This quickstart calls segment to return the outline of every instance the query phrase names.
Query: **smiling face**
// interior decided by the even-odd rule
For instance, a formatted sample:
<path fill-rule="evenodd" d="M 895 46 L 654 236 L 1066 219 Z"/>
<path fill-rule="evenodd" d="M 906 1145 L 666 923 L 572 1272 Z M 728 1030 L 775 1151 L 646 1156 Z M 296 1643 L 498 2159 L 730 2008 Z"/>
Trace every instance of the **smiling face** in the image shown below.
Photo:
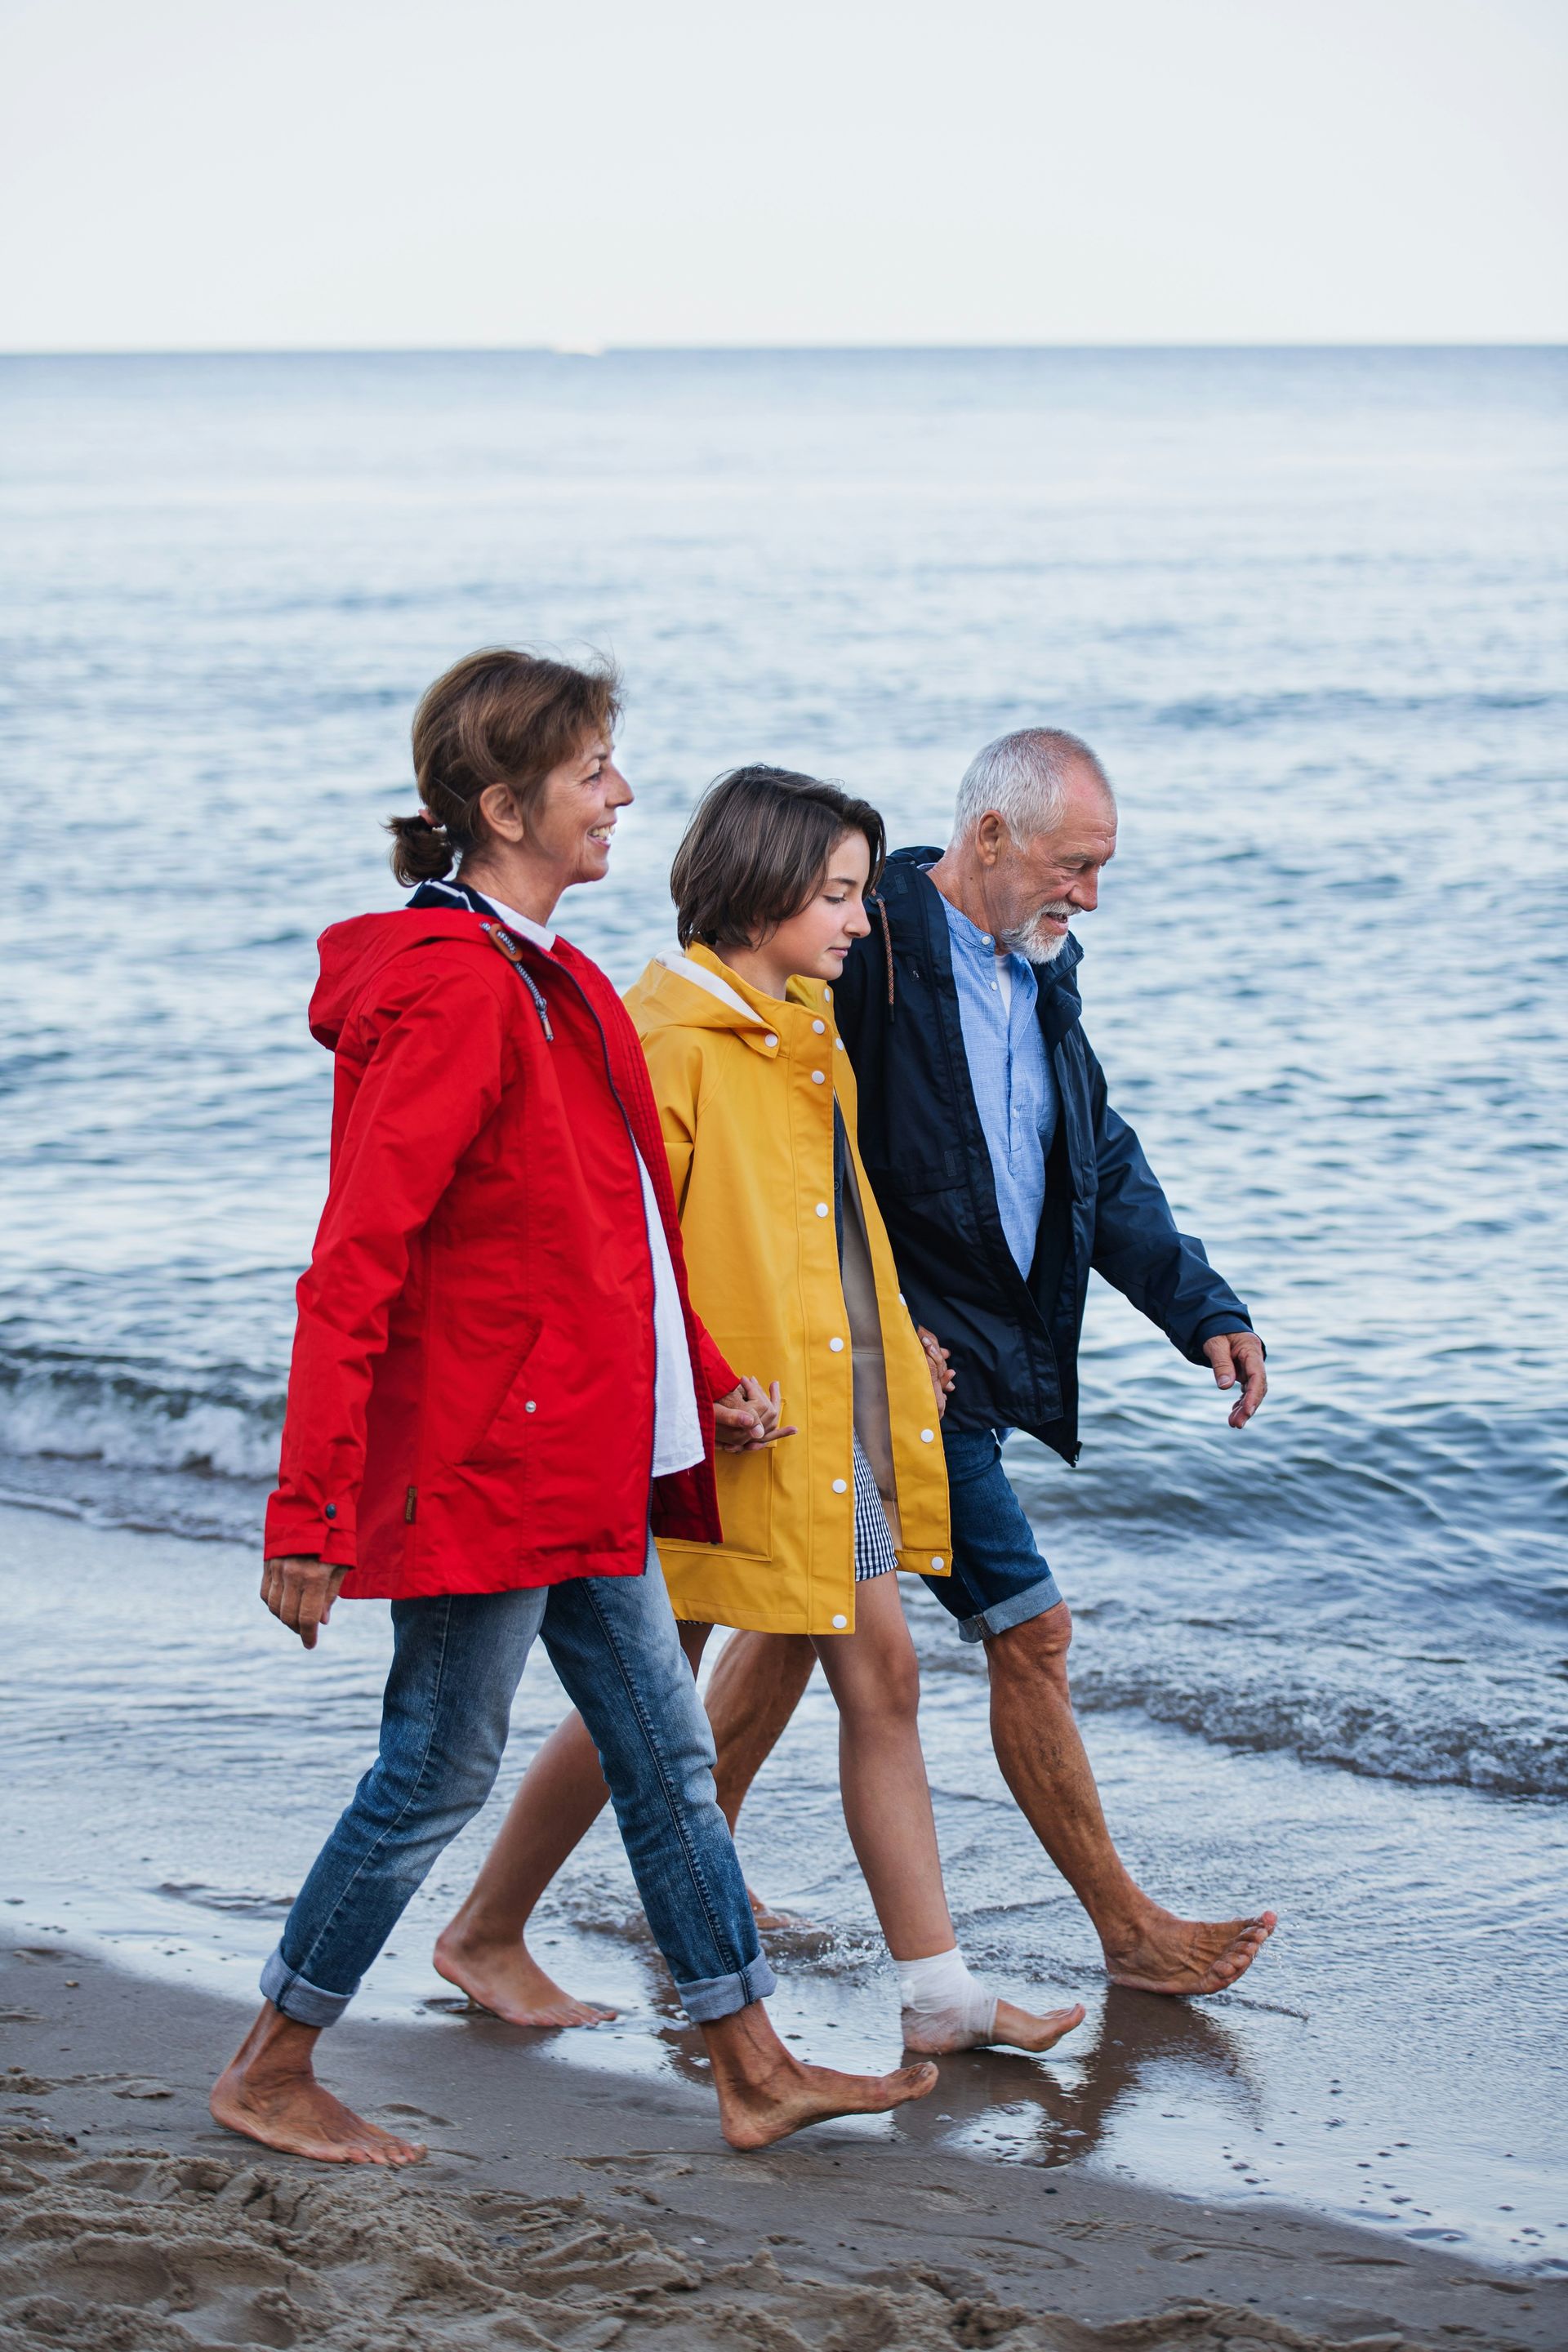
<path fill-rule="evenodd" d="M 559 877 L 559 890 L 604 878 L 608 869 L 611 842 L 618 811 L 634 800 L 632 791 L 614 763 L 613 746 L 605 737 L 595 737 L 586 741 L 577 754 L 551 771 L 530 810 L 527 846 L 531 854 L 548 863 Z"/>
<path fill-rule="evenodd" d="M 478 801 L 485 829 L 482 843 L 463 863 L 460 877 L 486 894 L 544 923 L 562 895 L 572 887 L 601 880 L 606 876 L 617 812 L 634 800 L 633 791 L 615 765 L 610 739 L 595 733 L 586 737 L 578 751 L 551 771 L 532 796 L 524 814 L 506 784 L 489 786 Z"/>
<path fill-rule="evenodd" d="M 1040 965 L 1052 961 L 1066 943 L 1071 917 L 1097 907 L 1099 877 L 1117 848 L 1116 806 L 1093 772 L 1082 767 L 1074 772 L 1061 816 L 1051 829 L 1021 843 L 1014 840 L 1002 818 L 992 812 L 981 819 L 974 840 L 988 922 L 998 944 Z"/>

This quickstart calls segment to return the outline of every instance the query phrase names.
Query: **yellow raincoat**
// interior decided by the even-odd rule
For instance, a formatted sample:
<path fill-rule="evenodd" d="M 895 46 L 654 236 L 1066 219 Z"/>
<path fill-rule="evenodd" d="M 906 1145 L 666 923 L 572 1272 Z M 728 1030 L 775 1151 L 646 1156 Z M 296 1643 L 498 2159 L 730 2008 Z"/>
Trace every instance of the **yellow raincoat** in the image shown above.
<path fill-rule="evenodd" d="M 937 1410 L 923 1350 L 900 1296 L 889 1244 L 857 1151 L 854 1073 L 834 1026 L 830 988 L 796 979 L 784 1003 L 752 988 L 707 948 L 655 959 L 625 998 L 644 1045 L 669 1160 L 694 1307 L 735 1370 L 781 1383 L 784 1423 L 798 1433 L 763 1451 L 717 1457 L 721 1545 L 661 1540 L 660 1559 L 678 1617 L 764 1632 L 825 1633 L 852 1630 L 855 1622 L 853 1433 L 857 1428 L 885 1501 L 900 1570 L 948 1573 L 950 1548 L 946 1476 Z M 834 1093 L 844 1115 L 854 1181 L 845 1185 L 845 1264 L 840 1273 L 834 1212 Z"/>

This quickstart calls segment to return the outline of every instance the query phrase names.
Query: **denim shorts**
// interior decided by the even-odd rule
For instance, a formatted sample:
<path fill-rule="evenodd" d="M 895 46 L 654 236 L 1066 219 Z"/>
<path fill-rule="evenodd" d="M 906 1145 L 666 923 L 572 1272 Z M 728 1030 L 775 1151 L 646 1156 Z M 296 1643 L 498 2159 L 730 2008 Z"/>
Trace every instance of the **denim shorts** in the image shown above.
<path fill-rule="evenodd" d="M 943 1431 L 949 1484 L 952 1552 L 951 1574 L 922 1580 L 957 1622 L 960 1638 L 967 1642 L 981 1642 L 1036 1618 L 1061 1602 L 1062 1595 L 1002 1465 L 1002 1444 L 1007 1430 Z"/>

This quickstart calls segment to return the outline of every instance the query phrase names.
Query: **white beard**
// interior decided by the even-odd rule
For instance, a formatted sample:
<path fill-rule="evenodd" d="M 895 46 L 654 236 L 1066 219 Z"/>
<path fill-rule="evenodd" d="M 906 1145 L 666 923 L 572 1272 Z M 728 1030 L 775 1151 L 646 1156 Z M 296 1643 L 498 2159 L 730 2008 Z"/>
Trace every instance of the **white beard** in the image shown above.
<path fill-rule="evenodd" d="M 1001 942 L 1009 951 L 1022 956 L 1032 964 L 1045 966 L 1055 961 L 1064 949 L 1070 935 L 1069 931 L 1042 933 L 1038 929 L 1042 917 L 1048 915 L 1063 921 L 1069 919 L 1071 909 L 1064 905 L 1043 908 L 1031 921 L 1000 936 Z"/>

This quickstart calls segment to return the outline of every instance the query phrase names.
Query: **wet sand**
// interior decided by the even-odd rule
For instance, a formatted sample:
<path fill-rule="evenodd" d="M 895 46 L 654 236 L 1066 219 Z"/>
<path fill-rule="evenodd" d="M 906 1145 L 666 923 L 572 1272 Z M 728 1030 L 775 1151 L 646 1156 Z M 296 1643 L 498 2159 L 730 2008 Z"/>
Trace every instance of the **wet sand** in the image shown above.
<path fill-rule="evenodd" d="M 327 2352 L 499 2346 L 736 2347 L 1003 2347 L 1011 2352 L 1317 2346 L 1552 2347 L 1568 2339 L 1568 2283 L 1521 2279 L 1287 2209 L 1226 2210 L 1072 2170 L 1057 2175 L 965 2159 L 884 2120 L 826 2126 L 756 2157 L 727 2151 L 702 2088 L 547 2063 L 540 2038 L 481 2018 L 345 2023 L 330 2042 L 332 2082 L 378 2121 L 429 2139 L 428 2161 L 403 2176 L 322 2168 L 275 2157 L 214 2126 L 204 2104 L 208 2078 L 247 2022 L 240 2004 L 119 1971 L 58 1945 L 7 1952 L 0 1965 L 5 2067 L 0 2095 L 0 2344 L 97 2352 L 185 2352 L 195 2344 L 311 2345 Z M 949 2062 L 933 2108 L 973 2062 Z"/>

